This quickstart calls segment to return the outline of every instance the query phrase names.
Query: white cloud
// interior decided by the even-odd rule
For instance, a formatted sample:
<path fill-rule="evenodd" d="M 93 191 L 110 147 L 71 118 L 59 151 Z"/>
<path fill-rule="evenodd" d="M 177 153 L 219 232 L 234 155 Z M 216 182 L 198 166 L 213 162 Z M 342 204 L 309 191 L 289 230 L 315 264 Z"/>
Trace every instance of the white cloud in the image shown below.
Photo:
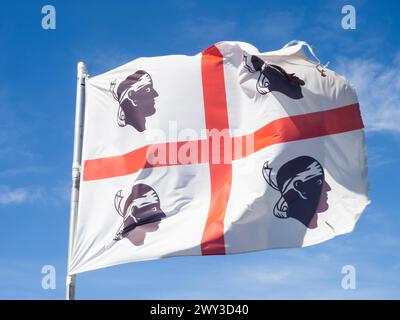
<path fill-rule="evenodd" d="M 392 61 L 388 61 L 384 64 L 374 59 L 360 59 L 362 58 L 350 59 L 346 58 L 338 59 L 338 72 L 346 77 L 355 88 L 356 88 L 362 112 L 363 119 L 366 126 L 366 131 L 390 132 L 400 134 L 400 53 L 398 53 Z"/>
<path fill-rule="evenodd" d="M 40 198 L 41 194 L 40 190 L 25 187 L 23 188 L 15 188 L 13 189 L 9 187 L 5 186 L 0 186 L 0 205 L 20 204 L 23 203 L 32 201 Z"/>
<path fill-rule="evenodd" d="M 11 205 L 15 205 L 35 202 L 35 205 L 50 206 L 63 206 L 68 204 L 70 199 L 70 195 L 71 187 L 69 183 L 62 183 L 60 182 L 55 185 L 49 186 L 36 186 L 20 187 L 14 188 L 4 185 L 0 185 L 0 206 Z"/>

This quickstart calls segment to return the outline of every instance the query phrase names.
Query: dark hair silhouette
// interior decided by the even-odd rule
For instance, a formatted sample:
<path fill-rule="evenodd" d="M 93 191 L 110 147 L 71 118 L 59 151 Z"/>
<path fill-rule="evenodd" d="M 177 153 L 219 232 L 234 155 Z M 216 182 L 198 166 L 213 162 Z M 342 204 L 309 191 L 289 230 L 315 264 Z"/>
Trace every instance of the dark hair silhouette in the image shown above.
<path fill-rule="evenodd" d="M 277 91 L 293 99 L 299 99 L 303 97 L 301 88 L 305 83 L 303 80 L 294 75 L 294 73 L 288 74 L 284 69 L 279 66 L 267 63 L 257 56 L 253 55 L 254 56 L 244 56 L 244 66 L 250 73 L 259 72 L 256 88 L 259 93 L 264 95 L 272 91 Z"/>
<path fill-rule="evenodd" d="M 144 131 L 146 129 L 145 124 L 145 118 L 154 114 L 156 111 L 154 107 L 155 103 L 155 98 L 159 95 L 154 89 L 152 79 L 146 71 L 140 70 L 134 73 L 121 82 L 116 89 L 116 83 L 114 80 L 110 86 L 110 90 L 114 98 L 118 101 L 119 105 L 117 116 L 117 124 L 122 127 L 128 125 L 130 125 L 140 132 Z"/>
<path fill-rule="evenodd" d="M 273 210 L 275 216 L 281 218 L 295 218 L 309 228 L 313 228 L 317 227 L 317 213 L 328 210 L 327 197 L 327 192 L 331 190 L 324 177 L 324 171 L 320 163 L 314 158 L 307 156 L 300 156 L 289 161 L 280 167 L 276 175 L 276 183 L 272 177 L 272 169 L 267 161 L 263 167 L 263 175 L 269 185 L 276 190 L 280 192 L 281 195 Z"/>
<path fill-rule="evenodd" d="M 140 226 L 157 222 L 166 217 L 160 206 L 160 201 L 158 196 L 154 189 L 145 184 L 137 184 L 132 187 L 130 195 L 126 198 L 124 206 L 122 206 L 123 199 L 122 190 L 119 190 L 114 197 L 114 205 L 117 212 L 123 217 L 123 222 L 117 233 L 115 240 L 120 240 L 131 231 Z"/>

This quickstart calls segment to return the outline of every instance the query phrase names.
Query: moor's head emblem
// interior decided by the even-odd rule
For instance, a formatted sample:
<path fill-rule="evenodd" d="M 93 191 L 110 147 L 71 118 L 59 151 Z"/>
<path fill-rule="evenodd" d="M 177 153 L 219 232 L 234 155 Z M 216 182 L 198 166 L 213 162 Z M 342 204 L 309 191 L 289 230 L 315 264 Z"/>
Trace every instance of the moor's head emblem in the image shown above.
<path fill-rule="evenodd" d="M 161 220 L 166 217 L 166 216 L 160 206 L 160 200 L 157 194 L 153 188 L 145 184 L 140 183 L 133 186 L 130 194 L 125 198 L 122 194 L 122 190 L 117 192 L 114 198 L 114 206 L 117 212 L 122 218 L 122 223 L 116 235 L 114 240 L 120 240 L 127 237 L 134 245 L 141 245 L 143 244 L 146 233 L 156 231 Z"/>
<path fill-rule="evenodd" d="M 117 116 L 117 124 L 122 127 L 129 125 L 133 127 L 140 132 L 144 131 L 146 128 L 146 118 L 152 115 L 156 112 L 155 105 L 155 98 L 159 96 L 153 86 L 153 82 L 151 76 L 146 71 L 140 70 L 134 73 L 117 85 L 115 80 L 110 85 L 110 90 L 115 100 L 118 101 L 119 105 Z"/>
<path fill-rule="evenodd" d="M 329 207 L 327 201 L 328 197 L 328 193 L 331 189 L 325 179 L 324 170 L 320 163 L 314 158 L 307 156 L 300 156 L 289 161 L 282 165 L 275 173 L 276 179 L 273 178 L 273 168 L 270 167 L 268 162 L 265 163 L 262 170 L 264 178 L 271 187 L 280 193 L 279 199 L 275 205 L 272 213 L 279 218 L 295 218 L 307 227 L 312 229 L 317 227 L 317 214 L 326 211 Z"/>
<path fill-rule="evenodd" d="M 261 94 L 264 95 L 270 92 L 275 91 L 279 92 L 293 99 L 301 99 L 303 96 L 301 87 L 306 83 L 303 80 L 299 78 L 293 73 L 289 74 L 280 66 L 268 63 L 253 54 L 248 56 L 244 56 L 244 68 L 246 69 L 251 73 L 258 73 L 258 78 L 256 86 L 257 91 Z"/>

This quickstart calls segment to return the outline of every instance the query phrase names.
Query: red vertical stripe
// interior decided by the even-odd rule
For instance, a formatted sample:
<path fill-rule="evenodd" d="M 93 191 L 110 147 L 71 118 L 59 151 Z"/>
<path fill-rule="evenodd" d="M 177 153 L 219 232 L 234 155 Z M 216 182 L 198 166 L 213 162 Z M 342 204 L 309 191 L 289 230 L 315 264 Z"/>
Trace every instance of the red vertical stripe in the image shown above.
<path fill-rule="evenodd" d="M 211 140 L 209 135 L 208 139 L 210 148 L 209 161 L 211 188 L 211 197 L 208 215 L 201 243 L 202 255 L 225 254 L 224 233 L 224 221 L 225 213 L 231 189 L 232 177 L 232 168 L 231 164 L 223 164 L 223 141 L 221 141 L 219 150 L 214 150 L 211 146 Z M 206 128 L 209 130 L 216 129 L 220 131 L 229 128 L 223 65 L 223 56 L 215 46 L 212 46 L 203 52 L 201 64 L 204 104 Z M 213 163 L 213 152 L 219 152 L 219 163 Z"/>

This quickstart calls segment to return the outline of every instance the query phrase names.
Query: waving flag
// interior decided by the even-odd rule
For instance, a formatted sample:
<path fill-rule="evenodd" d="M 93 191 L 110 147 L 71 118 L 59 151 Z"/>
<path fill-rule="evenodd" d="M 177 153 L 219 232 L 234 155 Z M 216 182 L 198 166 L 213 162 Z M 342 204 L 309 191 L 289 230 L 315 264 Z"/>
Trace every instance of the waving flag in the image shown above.
<path fill-rule="evenodd" d="M 182 255 L 198 255 L 227 254 L 275 248 L 308 246 L 351 231 L 369 201 L 363 125 L 355 91 L 344 78 L 308 59 L 303 51 L 304 43 L 298 42 L 276 51 L 261 53 L 250 44 L 239 42 L 219 42 L 195 56 L 179 55 L 138 59 L 103 74 L 86 79 L 86 92 L 82 162 L 78 214 L 69 269 L 70 274 L 128 262 Z"/>

